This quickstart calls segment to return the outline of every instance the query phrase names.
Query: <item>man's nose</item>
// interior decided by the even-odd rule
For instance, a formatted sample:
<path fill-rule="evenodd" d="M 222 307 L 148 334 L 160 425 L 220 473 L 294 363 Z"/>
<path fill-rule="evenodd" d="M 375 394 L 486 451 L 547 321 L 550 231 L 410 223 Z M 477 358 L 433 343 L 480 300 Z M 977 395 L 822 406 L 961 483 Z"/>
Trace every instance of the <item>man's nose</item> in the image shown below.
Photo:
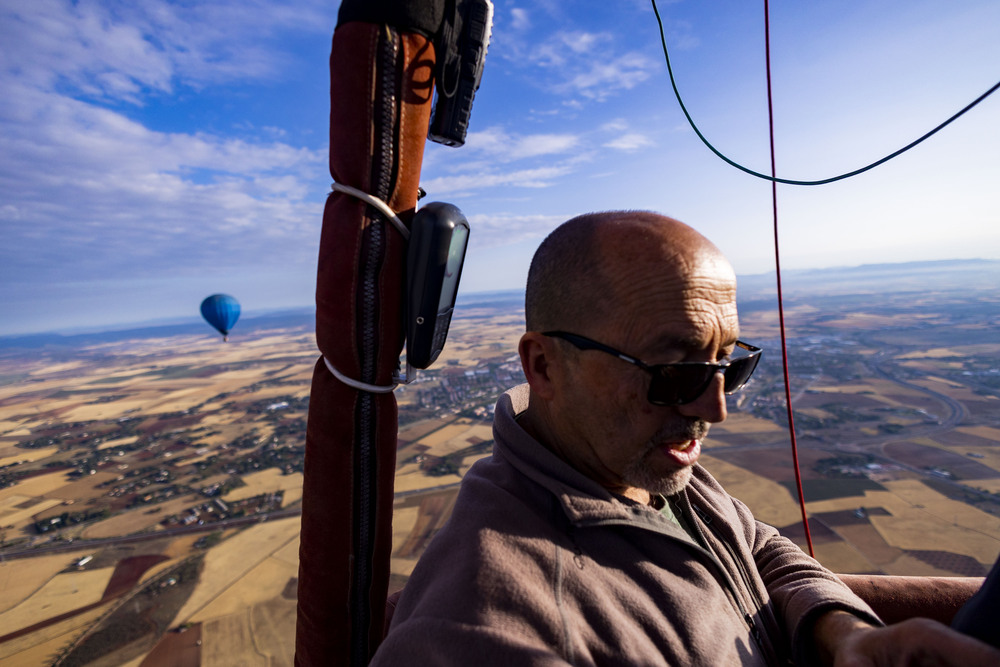
<path fill-rule="evenodd" d="M 696 417 L 710 423 L 718 423 L 724 421 L 727 416 L 727 410 L 724 389 L 724 379 L 722 371 L 716 373 L 706 390 L 694 401 L 678 406 L 678 411 L 685 416 Z"/>

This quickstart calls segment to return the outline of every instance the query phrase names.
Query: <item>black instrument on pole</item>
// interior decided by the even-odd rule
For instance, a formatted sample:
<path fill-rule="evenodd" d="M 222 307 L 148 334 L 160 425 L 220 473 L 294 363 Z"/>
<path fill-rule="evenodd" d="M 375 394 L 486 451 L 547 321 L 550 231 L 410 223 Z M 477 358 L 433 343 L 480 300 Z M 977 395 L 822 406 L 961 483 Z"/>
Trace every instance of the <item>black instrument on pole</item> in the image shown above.
<path fill-rule="evenodd" d="M 433 141 L 450 146 L 460 146 L 464 144 L 475 94 L 480 84 L 492 28 L 493 4 L 488 0 L 455 0 L 454 10 L 450 16 L 446 13 L 437 44 L 438 69 L 436 90 L 437 98 L 433 109 L 428 136 Z"/>
<path fill-rule="evenodd" d="M 416 214 L 411 224 L 407 263 L 407 298 L 406 347 L 407 363 L 414 368 L 425 369 L 435 361 L 444 347 L 454 307 L 469 235 L 469 224 L 460 210 L 451 204 L 435 202 L 422 207 Z"/>

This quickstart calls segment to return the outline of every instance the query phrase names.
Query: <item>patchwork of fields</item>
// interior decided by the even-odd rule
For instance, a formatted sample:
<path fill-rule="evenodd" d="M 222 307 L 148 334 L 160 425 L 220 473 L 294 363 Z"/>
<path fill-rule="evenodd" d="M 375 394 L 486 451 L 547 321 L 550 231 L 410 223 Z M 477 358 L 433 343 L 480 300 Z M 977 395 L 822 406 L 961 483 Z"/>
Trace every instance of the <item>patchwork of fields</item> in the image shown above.
<path fill-rule="evenodd" d="M 86 349 L 0 356 L 0 592 L 0 666 L 51 663 L 92 665 L 291 665 L 293 651 L 305 419 L 316 352 L 310 331 L 274 328 L 223 343 L 212 337 L 178 336 L 89 345 Z M 886 319 L 844 314 L 828 320 L 820 341 L 816 309 L 794 308 L 790 311 L 803 330 L 790 356 L 810 362 L 791 369 L 801 469 L 816 556 L 838 572 L 958 576 L 982 576 L 1000 553 L 1000 394 L 989 377 L 970 374 L 970 358 L 981 368 L 1000 359 L 1000 341 L 966 346 L 916 342 L 908 348 L 895 336 L 892 348 L 881 344 Z M 522 321 L 517 313 L 482 308 L 455 320 L 452 338 L 436 367 L 397 393 L 400 410 L 391 588 L 402 587 L 421 553 L 451 513 L 461 479 L 472 464 L 492 451 L 491 408 L 500 390 L 521 380 L 514 352 Z M 701 462 L 761 518 L 804 546 L 770 314 L 750 314 L 744 321 L 744 336 L 769 351 L 753 384 L 732 399 L 730 420 L 713 428 Z M 954 333 L 954 323 L 943 317 L 934 320 Z M 828 332 L 855 332 L 840 339 Z"/>

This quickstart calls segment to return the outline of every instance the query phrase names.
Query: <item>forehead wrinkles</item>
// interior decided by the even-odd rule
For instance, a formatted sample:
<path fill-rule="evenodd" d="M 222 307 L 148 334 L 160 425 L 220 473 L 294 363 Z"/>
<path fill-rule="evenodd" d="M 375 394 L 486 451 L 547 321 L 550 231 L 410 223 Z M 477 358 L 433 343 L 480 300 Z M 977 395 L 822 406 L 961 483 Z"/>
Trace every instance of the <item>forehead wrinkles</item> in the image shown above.
<path fill-rule="evenodd" d="M 706 343 L 720 345 L 728 343 L 728 338 L 735 338 L 738 332 L 738 321 L 734 289 L 713 287 L 708 289 L 694 289 L 686 291 L 683 299 L 685 318 L 689 326 L 697 332 L 699 340 L 709 339 Z"/>
<path fill-rule="evenodd" d="M 705 307 L 726 308 L 735 308 L 735 282 L 727 280 L 723 277 L 702 276 L 685 281 L 681 288 L 677 290 L 678 300 L 691 304 L 701 304 Z"/>
<path fill-rule="evenodd" d="M 638 347 L 667 348 L 677 345 L 697 349 L 722 346 L 731 343 L 738 333 L 735 280 L 729 274 L 709 271 L 683 277 L 678 275 L 645 275 L 639 280 L 622 286 L 619 316 L 611 326 L 617 329 L 629 343 Z"/>
<path fill-rule="evenodd" d="M 717 332 L 709 335 L 713 340 L 719 335 L 726 336 L 735 324 L 735 277 L 731 266 L 714 245 L 690 227 L 668 219 L 657 224 L 633 224 L 627 221 L 599 228 L 598 258 L 594 266 L 600 275 L 601 297 L 592 294 L 585 297 L 602 323 L 610 330 L 636 329 L 625 334 L 633 341 L 648 340 L 661 323 L 684 337 L 698 333 L 704 336 L 713 327 Z"/>

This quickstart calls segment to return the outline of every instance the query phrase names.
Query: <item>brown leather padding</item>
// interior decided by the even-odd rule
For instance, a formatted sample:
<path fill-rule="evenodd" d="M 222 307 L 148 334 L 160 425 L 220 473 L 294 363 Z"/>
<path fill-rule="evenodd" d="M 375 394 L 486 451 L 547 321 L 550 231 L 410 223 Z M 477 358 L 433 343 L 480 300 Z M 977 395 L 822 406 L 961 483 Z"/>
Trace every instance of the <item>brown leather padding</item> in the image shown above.
<path fill-rule="evenodd" d="M 853 592 L 867 602 L 886 624 L 891 624 L 915 617 L 925 617 L 949 625 L 960 607 L 982 586 L 984 579 L 976 577 L 931 577 L 876 575 L 859 575 L 839 574 L 840 578 L 851 588 Z M 398 590 L 389 595 L 385 604 L 385 627 L 387 631 L 403 590 Z"/>
<path fill-rule="evenodd" d="M 891 624 L 914 617 L 930 618 L 948 625 L 959 609 L 983 584 L 984 579 L 977 577 L 936 577 L 839 574 L 840 578 L 860 597 L 867 602 L 885 623 Z"/>
<path fill-rule="evenodd" d="M 384 607 L 388 585 L 397 421 L 396 401 L 392 394 L 364 394 L 334 379 L 321 358 L 314 369 L 307 426 L 300 554 L 295 664 L 299 665 L 366 664 L 383 637 Z M 382 198 L 408 225 L 416 205 L 420 170 L 431 108 L 435 49 L 425 36 L 398 33 L 385 26 L 354 22 L 339 26 L 334 34 L 331 55 L 330 171 L 334 180 Z M 337 193 L 328 198 L 324 213 L 318 261 L 316 337 L 321 354 L 344 376 L 372 384 L 389 386 L 401 352 L 405 242 L 400 233 L 357 198 Z M 358 341 L 362 303 L 367 303 L 368 330 L 375 333 L 366 345 Z M 375 145 L 378 133 L 387 128 L 393 129 L 392 150 L 387 153 Z M 367 627 L 356 627 L 358 597 L 368 600 Z M 375 272 L 374 290 L 363 290 L 360 277 L 366 266 Z M 357 516 L 374 516 L 365 541 Z M 385 164 L 392 165 L 391 176 L 373 185 L 374 172 L 384 173 Z M 372 548 L 358 554 L 353 546 L 371 542 Z M 374 364 L 371 378 L 362 377 L 364 365 Z M 372 473 L 361 480 L 356 472 L 363 467 Z M 365 514 L 360 506 L 372 507 L 372 514 Z M 376 192 L 388 183 L 388 192 Z"/>

